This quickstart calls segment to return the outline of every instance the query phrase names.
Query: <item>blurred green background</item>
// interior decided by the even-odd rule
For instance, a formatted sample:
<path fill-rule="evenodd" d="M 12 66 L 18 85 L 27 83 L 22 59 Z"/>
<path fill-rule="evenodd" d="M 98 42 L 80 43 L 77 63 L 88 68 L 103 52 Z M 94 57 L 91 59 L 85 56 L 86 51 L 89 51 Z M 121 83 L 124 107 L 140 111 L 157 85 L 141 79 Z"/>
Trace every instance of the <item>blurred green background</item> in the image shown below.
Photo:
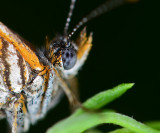
<path fill-rule="evenodd" d="M 139 121 L 160 120 L 160 110 L 159 106 L 160 96 L 160 67 L 159 63 L 160 59 L 160 51 L 159 47 L 160 43 L 159 39 L 159 24 L 158 20 L 159 14 L 158 8 L 159 8 L 158 2 L 153 0 L 141 0 L 139 3 L 122 6 L 103 15 L 93 20 L 87 24 L 88 33 L 93 31 L 93 47 L 87 61 L 78 74 L 79 84 L 80 98 L 82 102 L 88 98 L 101 91 L 108 89 L 121 83 L 130 82 L 134 82 L 135 86 L 127 93 L 119 99 L 111 104 L 107 107 L 132 117 Z M 57 33 L 63 33 L 63 30 L 69 8 L 70 0 L 54 0 L 50 1 L 47 0 L 43 1 L 1 1 L 0 14 L 0 21 L 18 33 L 27 40 L 37 46 L 44 44 L 45 36 L 48 35 L 53 36 Z M 56 122 L 68 116 L 70 113 L 68 102 L 66 97 L 64 97 L 58 106 L 54 109 L 50 111 L 44 120 L 39 121 L 36 125 L 31 127 L 29 133 L 38 132 L 43 133 L 52 125 Z M 79 20 L 87 14 L 93 9 L 105 1 L 106 0 L 77 0 L 75 10 L 72 19 L 70 30 L 77 24 Z M 6 128 L 5 119 L 0 122 L 0 132 L 6 132 Z M 117 126 L 110 125 L 106 126 L 99 126 L 104 132 L 112 129 Z"/>

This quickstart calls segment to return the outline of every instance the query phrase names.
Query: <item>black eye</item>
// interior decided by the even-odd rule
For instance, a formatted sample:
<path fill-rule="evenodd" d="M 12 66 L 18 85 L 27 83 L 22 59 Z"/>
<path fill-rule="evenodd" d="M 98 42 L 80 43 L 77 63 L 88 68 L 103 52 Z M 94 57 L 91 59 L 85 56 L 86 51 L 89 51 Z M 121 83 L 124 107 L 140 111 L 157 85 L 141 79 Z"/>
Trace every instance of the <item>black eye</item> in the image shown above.
<path fill-rule="evenodd" d="M 75 63 L 76 63 L 77 57 L 75 50 L 72 48 L 66 48 L 62 50 L 62 58 L 63 66 L 65 70 L 68 70 L 74 67 Z"/>

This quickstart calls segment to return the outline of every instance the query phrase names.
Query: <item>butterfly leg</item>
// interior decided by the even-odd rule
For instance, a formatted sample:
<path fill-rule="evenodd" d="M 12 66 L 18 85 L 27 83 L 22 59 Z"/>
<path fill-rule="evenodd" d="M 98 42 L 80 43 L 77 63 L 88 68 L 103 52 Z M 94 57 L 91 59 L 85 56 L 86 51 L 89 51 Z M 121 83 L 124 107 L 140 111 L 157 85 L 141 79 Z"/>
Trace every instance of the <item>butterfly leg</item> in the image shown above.
<path fill-rule="evenodd" d="M 43 94 L 41 98 L 40 110 L 39 110 L 38 114 L 41 114 L 42 115 L 46 113 L 47 107 L 43 107 L 46 106 L 49 104 L 50 100 L 49 100 L 51 96 L 51 95 L 47 97 L 47 101 L 46 98 L 46 94 L 49 89 L 48 88 L 49 78 L 50 74 L 50 70 L 47 70 L 45 75 L 44 76 L 44 81 L 43 86 L 44 86 L 43 90 Z"/>
<path fill-rule="evenodd" d="M 81 107 L 81 104 L 78 99 L 71 90 L 68 86 L 66 82 L 63 80 L 59 74 L 56 69 L 53 68 L 54 71 L 56 76 L 58 79 L 59 86 L 62 88 L 66 95 L 70 103 L 70 104 L 72 107 L 73 108 Z"/>
<path fill-rule="evenodd" d="M 77 77 L 73 77 L 68 79 L 67 79 L 66 83 L 75 97 L 76 97 L 78 101 L 79 98 L 79 93 L 78 86 L 78 82 Z M 77 107 L 78 106 L 79 108 L 79 106 L 82 107 L 80 104 L 79 102 L 79 105 L 77 105 L 76 104 L 74 108 L 72 105 L 71 108 L 70 108 L 73 113 L 74 110 L 76 106 Z"/>
<path fill-rule="evenodd" d="M 27 116 L 27 112 L 24 102 L 24 98 L 22 94 L 21 93 L 19 97 L 14 103 L 13 108 L 12 110 L 8 110 L 6 111 L 7 119 L 9 123 L 9 125 L 11 128 L 11 133 L 20 133 L 28 130 L 29 125 L 29 121 Z"/>
<path fill-rule="evenodd" d="M 78 81 L 77 77 L 73 77 L 68 79 L 67 80 L 66 82 L 69 87 L 76 97 L 79 98 L 79 94 L 78 85 Z"/>

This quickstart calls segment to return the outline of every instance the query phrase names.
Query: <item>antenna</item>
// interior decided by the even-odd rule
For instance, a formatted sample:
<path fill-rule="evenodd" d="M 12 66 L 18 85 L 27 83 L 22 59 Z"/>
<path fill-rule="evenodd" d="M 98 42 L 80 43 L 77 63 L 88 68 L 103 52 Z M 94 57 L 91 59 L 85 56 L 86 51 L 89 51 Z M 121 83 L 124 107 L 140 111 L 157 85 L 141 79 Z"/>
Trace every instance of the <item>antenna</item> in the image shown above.
<path fill-rule="evenodd" d="M 92 11 L 85 17 L 80 20 L 82 21 L 79 21 L 79 22 L 68 36 L 68 39 L 72 37 L 72 36 L 79 28 L 92 19 L 96 17 L 101 15 L 102 14 L 107 12 L 116 7 L 126 3 L 127 2 L 135 2 L 138 0 L 109 0 L 107 1 Z"/>
<path fill-rule="evenodd" d="M 65 24 L 64 33 L 66 35 L 68 31 L 69 24 L 71 20 L 71 16 L 72 16 L 75 5 L 76 0 L 71 0 L 70 8 L 67 19 Z"/>

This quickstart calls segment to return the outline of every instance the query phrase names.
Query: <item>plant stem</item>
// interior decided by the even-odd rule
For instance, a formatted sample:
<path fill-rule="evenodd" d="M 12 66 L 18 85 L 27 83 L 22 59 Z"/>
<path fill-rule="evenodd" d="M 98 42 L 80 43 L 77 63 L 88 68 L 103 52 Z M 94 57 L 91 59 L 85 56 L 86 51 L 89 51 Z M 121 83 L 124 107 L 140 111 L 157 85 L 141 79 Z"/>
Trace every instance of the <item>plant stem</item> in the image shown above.
<path fill-rule="evenodd" d="M 100 113 L 88 113 L 84 112 L 84 113 L 75 117 L 71 117 L 63 121 L 58 124 L 57 124 L 52 128 L 47 131 L 47 133 L 64 133 L 65 130 L 65 133 L 80 133 L 92 127 L 96 126 L 100 124 L 106 123 L 110 123 L 114 124 L 119 125 L 137 133 L 160 133 L 160 131 L 158 131 L 147 126 L 127 116 L 117 113 L 106 112 Z M 65 129 L 63 128 L 61 127 L 65 127 Z"/>

